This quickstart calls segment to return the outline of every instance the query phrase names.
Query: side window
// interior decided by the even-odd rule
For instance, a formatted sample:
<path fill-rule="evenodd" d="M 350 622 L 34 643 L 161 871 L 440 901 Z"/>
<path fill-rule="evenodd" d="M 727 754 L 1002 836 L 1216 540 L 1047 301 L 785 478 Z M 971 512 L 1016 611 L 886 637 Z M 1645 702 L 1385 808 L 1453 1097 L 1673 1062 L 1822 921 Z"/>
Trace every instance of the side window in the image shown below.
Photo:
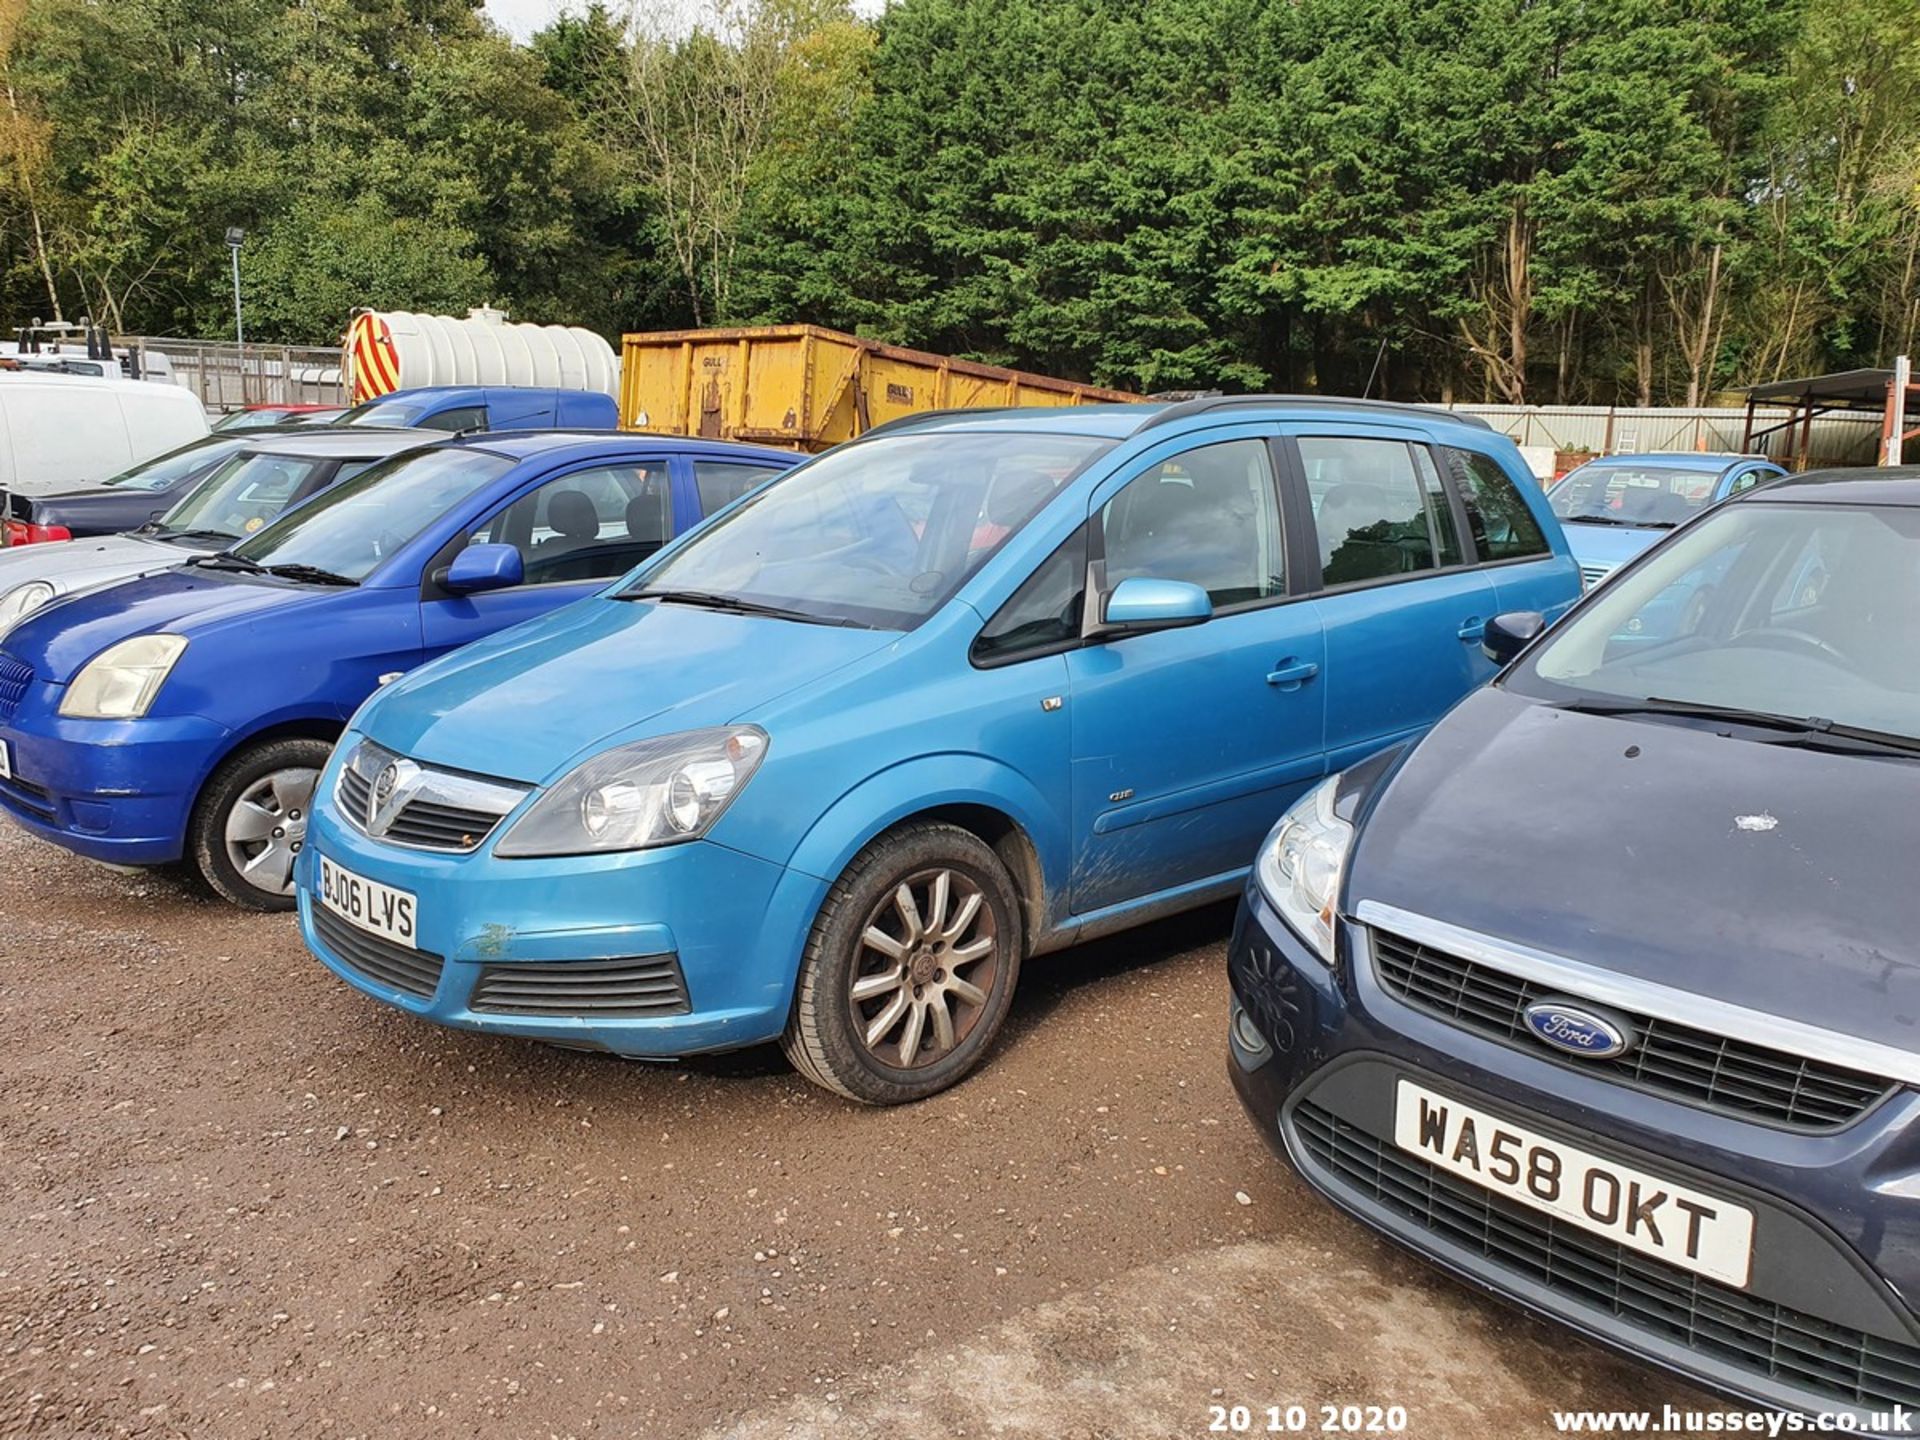
<path fill-rule="evenodd" d="M 1134 478 L 1099 513 L 1108 587 L 1141 576 L 1191 582 L 1207 590 L 1216 609 L 1282 595 L 1285 590 L 1282 531 L 1268 448 L 1264 440 L 1248 439 L 1209 445 L 1183 453 Z"/>
<path fill-rule="evenodd" d="M 1454 473 L 1459 486 L 1480 560 L 1495 561 L 1548 554 L 1550 549 L 1540 526 L 1517 488 L 1497 461 L 1472 451 L 1450 450 Z"/>
<path fill-rule="evenodd" d="M 495 514 L 474 532 L 469 543 L 510 543 L 521 551 L 528 585 L 614 578 L 657 551 L 673 534 L 668 464 L 663 461 L 605 467 L 569 473 L 555 478 Z"/>
<path fill-rule="evenodd" d="M 1754 467 L 1738 475 L 1729 489 L 1729 495 L 1741 493 L 1765 481 L 1776 478 L 1778 472 L 1763 467 Z"/>
<path fill-rule="evenodd" d="M 696 461 L 694 465 L 695 481 L 703 516 L 710 515 L 756 488 L 766 480 L 781 472 L 777 467 L 752 465 L 735 462 Z"/>
<path fill-rule="evenodd" d="M 450 432 L 476 430 L 483 431 L 488 428 L 488 412 L 486 406 L 468 406 L 453 408 L 419 421 L 420 428 Z"/>
<path fill-rule="evenodd" d="M 1077 642 L 1082 626 L 1086 564 L 1087 527 L 1083 527 L 1052 553 L 988 622 L 975 641 L 971 656 L 978 665 L 1002 664 L 1051 652 Z"/>
<path fill-rule="evenodd" d="M 1449 562 L 1436 555 L 1459 554 L 1459 542 L 1437 473 L 1429 481 L 1416 471 L 1416 452 L 1432 467 L 1425 449 L 1398 440 L 1338 437 L 1302 437 L 1297 441 L 1314 513 L 1324 585 L 1337 586 L 1386 579 L 1427 571 Z"/>

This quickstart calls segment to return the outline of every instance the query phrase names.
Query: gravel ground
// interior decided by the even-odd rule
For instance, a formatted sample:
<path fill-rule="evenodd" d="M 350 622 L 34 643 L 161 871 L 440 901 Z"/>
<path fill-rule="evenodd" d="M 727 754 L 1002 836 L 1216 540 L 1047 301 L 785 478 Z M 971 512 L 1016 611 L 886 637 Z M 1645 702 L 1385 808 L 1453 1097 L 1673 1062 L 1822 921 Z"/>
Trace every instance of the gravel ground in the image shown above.
<path fill-rule="evenodd" d="M 1415 1436 L 1550 1434 L 1548 1406 L 1656 1407 L 1700 1398 L 1453 1286 L 1331 1212 L 1271 1159 L 1241 1115 L 1224 1075 L 1223 910 L 1035 962 L 992 1063 L 968 1084 L 913 1109 L 863 1111 L 810 1088 L 767 1052 L 666 1069 L 435 1029 L 361 998 L 306 957 L 290 919 L 231 912 L 157 879 L 99 870 L 0 826 L 0 1034 L 7 1044 L 0 1123 L 0 1436 L 896 1436 L 1201 1437 L 1211 1404 L 1404 1404 Z"/>

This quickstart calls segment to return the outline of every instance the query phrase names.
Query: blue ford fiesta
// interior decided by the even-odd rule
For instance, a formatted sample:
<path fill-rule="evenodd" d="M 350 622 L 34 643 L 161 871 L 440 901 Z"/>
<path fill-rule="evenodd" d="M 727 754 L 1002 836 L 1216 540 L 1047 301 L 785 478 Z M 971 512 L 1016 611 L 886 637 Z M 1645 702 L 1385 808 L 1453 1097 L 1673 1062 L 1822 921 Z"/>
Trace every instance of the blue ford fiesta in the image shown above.
<path fill-rule="evenodd" d="M 1489 616 L 1517 608 L 1559 613 L 1578 596 L 1577 570 L 1514 445 L 1480 425 L 1413 407 L 1251 397 L 1155 407 L 956 413 L 894 423 L 786 475 L 598 596 L 420 669 L 379 694 L 358 716 L 323 777 L 298 876 L 302 932 L 322 961 L 367 994 L 440 1023 L 658 1058 L 780 1040 L 807 1076 L 863 1102 L 904 1102 L 950 1085 L 979 1061 L 1005 1015 L 1021 965 L 1034 955 L 1234 893 L 1274 810 L 1326 773 L 1418 732 L 1493 669 L 1479 646 Z"/>
<path fill-rule="evenodd" d="M 1262 848 L 1230 946 L 1230 1072 L 1254 1121 L 1314 1187 L 1366 1223 L 1473 1282 L 1722 1392 L 1775 1408 L 1847 1413 L 1846 1427 L 1888 1431 L 1897 1406 L 1920 1412 L 1920 896 L 1906 868 L 1920 794 L 1920 471 L 1813 474 L 1754 491 L 1708 512 L 1595 592 L 1496 682 L 1465 699 L 1424 738 L 1355 767 L 1302 797 Z M 1710 597 L 1687 627 L 1645 644 L 1639 619 L 1705 587 Z M 1543 628 L 1537 617 L 1497 617 L 1487 643 L 1506 655 Z"/>
<path fill-rule="evenodd" d="M 0 808 L 32 832 L 92 859 L 131 865 L 186 864 L 221 896 L 251 908 L 292 908 L 292 862 L 303 846 L 315 780 L 345 722 L 373 690 L 424 661 L 585 596 L 656 551 L 671 537 L 799 459 L 789 453 L 753 447 L 630 435 L 533 432 L 448 441 L 414 449 L 359 473 L 228 549 L 196 558 L 179 568 L 76 595 L 35 612 L 0 639 Z"/>

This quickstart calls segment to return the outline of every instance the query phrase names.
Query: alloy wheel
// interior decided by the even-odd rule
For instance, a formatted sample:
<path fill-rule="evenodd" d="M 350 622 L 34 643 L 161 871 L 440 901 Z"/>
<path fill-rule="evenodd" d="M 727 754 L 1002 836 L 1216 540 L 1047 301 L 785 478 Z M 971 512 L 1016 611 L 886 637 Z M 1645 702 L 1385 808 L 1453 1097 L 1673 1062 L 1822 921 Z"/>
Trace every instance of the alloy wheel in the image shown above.
<path fill-rule="evenodd" d="M 857 1036 L 874 1059 L 898 1069 L 920 1068 L 941 1060 L 965 1041 L 985 1013 L 1002 968 L 1001 941 L 983 889 L 962 871 L 937 867 L 905 877 L 870 913 L 861 931 L 847 995 Z"/>

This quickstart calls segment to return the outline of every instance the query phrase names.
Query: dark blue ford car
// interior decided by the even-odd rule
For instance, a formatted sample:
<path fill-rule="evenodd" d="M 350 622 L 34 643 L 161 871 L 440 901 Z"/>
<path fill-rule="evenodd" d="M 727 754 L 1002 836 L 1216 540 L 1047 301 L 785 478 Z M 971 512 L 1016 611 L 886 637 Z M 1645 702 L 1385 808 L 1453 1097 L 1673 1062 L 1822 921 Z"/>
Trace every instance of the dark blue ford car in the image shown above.
<path fill-rule="evenodd" d="M 1338 774 L 1294 805 L 1263 847 L 1231 942 L 1230 1072 L 1254 1121 L 1314 1187 L 1354 1216 L 1468 1280 L 1721 1392 L 1783 1410 L 1848 1413 L 1861 1428 L 1891 1431 L 1897 1406 L 1920 1410 L 1920 907 L 1909 846 L 1920 807 L 1920 471 L 1814 475 L 1757 490 L 1708 512 L 1628 568 L 1418 741 Z M 1646 644 L 1636 620 L 1711 571 L 1718 579 L 1687 625 Z M 1489 653 L 1512 654 L 1541 632 L 1540 617 L 1507 615 L 1488 627 Z"/>

